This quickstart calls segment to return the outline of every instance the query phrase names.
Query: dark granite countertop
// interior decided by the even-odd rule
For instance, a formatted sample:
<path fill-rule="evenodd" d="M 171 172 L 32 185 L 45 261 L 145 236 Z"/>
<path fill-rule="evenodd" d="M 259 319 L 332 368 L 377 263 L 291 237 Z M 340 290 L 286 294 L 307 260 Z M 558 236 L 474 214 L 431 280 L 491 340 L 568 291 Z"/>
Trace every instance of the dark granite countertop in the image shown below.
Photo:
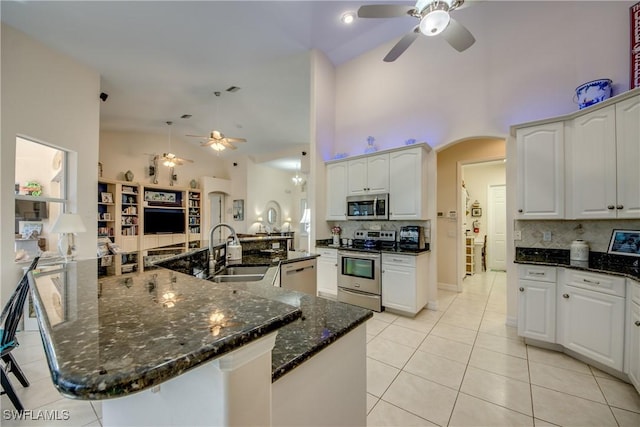
<path fill-rule="evenodd" d="M 426 252 L 430 252 L 430 247 L 427 242 L 425 249 L 413 250 L 396 248 L 392 249 L 381 249 L 377 250 L 375 249 L 371 250 L 371 249 L 356 248 L 352 246 L 337 245 L 333 245 L 330 240 L 326 241 L 316 241 L 316 247 L 321 248 L 326 248 L 342 250 L 348 250 L 364 252 L 381 253 L 397 254 L 406 255 L 419 255 Z"/>
<path fill-rule="evenodd" d="M 151 387 L 279 329 L 302 316 L 297 295 L 274 298 L 242 287 L 210 282 L 164 268 L 115 276 L 97 278 L 97 260 L 85 260 L 35 271 L 30 282 L 44 346 L 54 384 L 63 395 L 75 398 L 96 400 L 119 397 Z"/>
<path fill-rule="evenodd" d="M 599 252 L 589 252 L 589 260 L 587 266 L 570 265 L 570 251 L 563 249 L 554 249 L 534 248 L 516 247 L 515 263 L 544 265 L 562 267 L 628 277 L 636 280 L 640 279 L 639 259 L 634 257 L 616 255 Z"/>

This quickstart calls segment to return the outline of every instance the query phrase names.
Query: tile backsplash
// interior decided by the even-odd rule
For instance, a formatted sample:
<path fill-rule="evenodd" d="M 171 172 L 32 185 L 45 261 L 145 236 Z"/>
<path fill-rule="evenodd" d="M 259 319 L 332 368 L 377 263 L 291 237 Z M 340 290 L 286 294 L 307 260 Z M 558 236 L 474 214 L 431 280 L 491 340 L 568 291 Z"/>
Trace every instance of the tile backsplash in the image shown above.
<path fill-rule="evenodd" d="M 607 251 L 613 229 L 640 230 L 640 220 L 565 220 L 559 221 L 555 220 L 541 221 L 520 220 L 515 222 L 513 230 L 520 230 L 522 239 L 514 242 L 517 247 L 545 248 L 550 249 L 569 249 L 572 240 L 581 239 L 587 241 L 591 251 L 602 252 Z M 551 241 L 542 240 L 545 232 L 551 232 Z"/>
<path fill-rule="evenodd" d="M 408 225 L 415 225 L 422 226 L 426 242 L 430 242 L 430 221 L 330 221 L 330 226 L 338 225 L 342 228 L 341 237 L 349 239 L 353 238 L 355 230 L 372 229 L 372 226 L 380 226 L 380 230 L 395 230 L 397 233 L 397 240 L 399 237 L 400 227 Z"/>

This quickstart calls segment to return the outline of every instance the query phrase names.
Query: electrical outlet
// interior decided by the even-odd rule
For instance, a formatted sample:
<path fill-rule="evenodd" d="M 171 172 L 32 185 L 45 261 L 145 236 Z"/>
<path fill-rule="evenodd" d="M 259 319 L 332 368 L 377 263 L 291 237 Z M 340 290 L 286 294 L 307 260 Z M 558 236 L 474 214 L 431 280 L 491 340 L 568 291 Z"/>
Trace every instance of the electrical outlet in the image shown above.
<path fill-rule="evenodd" d="M 521 230 L 514 230 L 514 240 L 522 240 Z"/>
<path fill-rule="evenodd" d="M 548 242 L 552 240 L 552 235 L 550 231 L 544 231 L 543 234 L 543 241 Z"/>

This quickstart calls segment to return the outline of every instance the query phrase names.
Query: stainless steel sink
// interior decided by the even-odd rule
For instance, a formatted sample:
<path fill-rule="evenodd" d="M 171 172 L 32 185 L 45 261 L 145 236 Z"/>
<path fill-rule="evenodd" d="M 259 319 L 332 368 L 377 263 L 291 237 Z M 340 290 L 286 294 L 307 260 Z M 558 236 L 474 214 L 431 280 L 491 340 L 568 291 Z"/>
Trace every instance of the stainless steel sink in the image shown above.
<path fill-rule="evenodd" d="M 263 265 L 235 266 L 231 265 L 224 268 L 216 273 L 211 279 L 213 281 L 218 283 L 225 282 L 237 282 L 258 281 L 262 279 L 269 267 L 268 265 Z"/>

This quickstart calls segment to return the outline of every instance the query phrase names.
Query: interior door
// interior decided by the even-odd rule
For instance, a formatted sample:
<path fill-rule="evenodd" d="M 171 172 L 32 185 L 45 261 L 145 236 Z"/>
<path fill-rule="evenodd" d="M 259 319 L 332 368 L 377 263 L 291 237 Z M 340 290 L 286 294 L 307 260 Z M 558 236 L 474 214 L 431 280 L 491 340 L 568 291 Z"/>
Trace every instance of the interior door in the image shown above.
<path fill-rule="evenodd" d="M 223 216 L 223 202 L 224 198 L 222 193 L 209 193 L 210 219 L 210 227 L 217 225 L 222 222 Z M 222 233 L 223 231 L 221 227 L 215 232 L 217 233 L 213 237 L 214 240 L 223 240 Z M 207 240 L 210 236 L 206 236 Z"/>
<path fill-rule="evenodd" d="M 506 270 L 506 185 L 490 185 L 488 197 L 488 214 L 487 218 L 488 224 L 487 253 L 487 268 L 494 270 Z"/>

